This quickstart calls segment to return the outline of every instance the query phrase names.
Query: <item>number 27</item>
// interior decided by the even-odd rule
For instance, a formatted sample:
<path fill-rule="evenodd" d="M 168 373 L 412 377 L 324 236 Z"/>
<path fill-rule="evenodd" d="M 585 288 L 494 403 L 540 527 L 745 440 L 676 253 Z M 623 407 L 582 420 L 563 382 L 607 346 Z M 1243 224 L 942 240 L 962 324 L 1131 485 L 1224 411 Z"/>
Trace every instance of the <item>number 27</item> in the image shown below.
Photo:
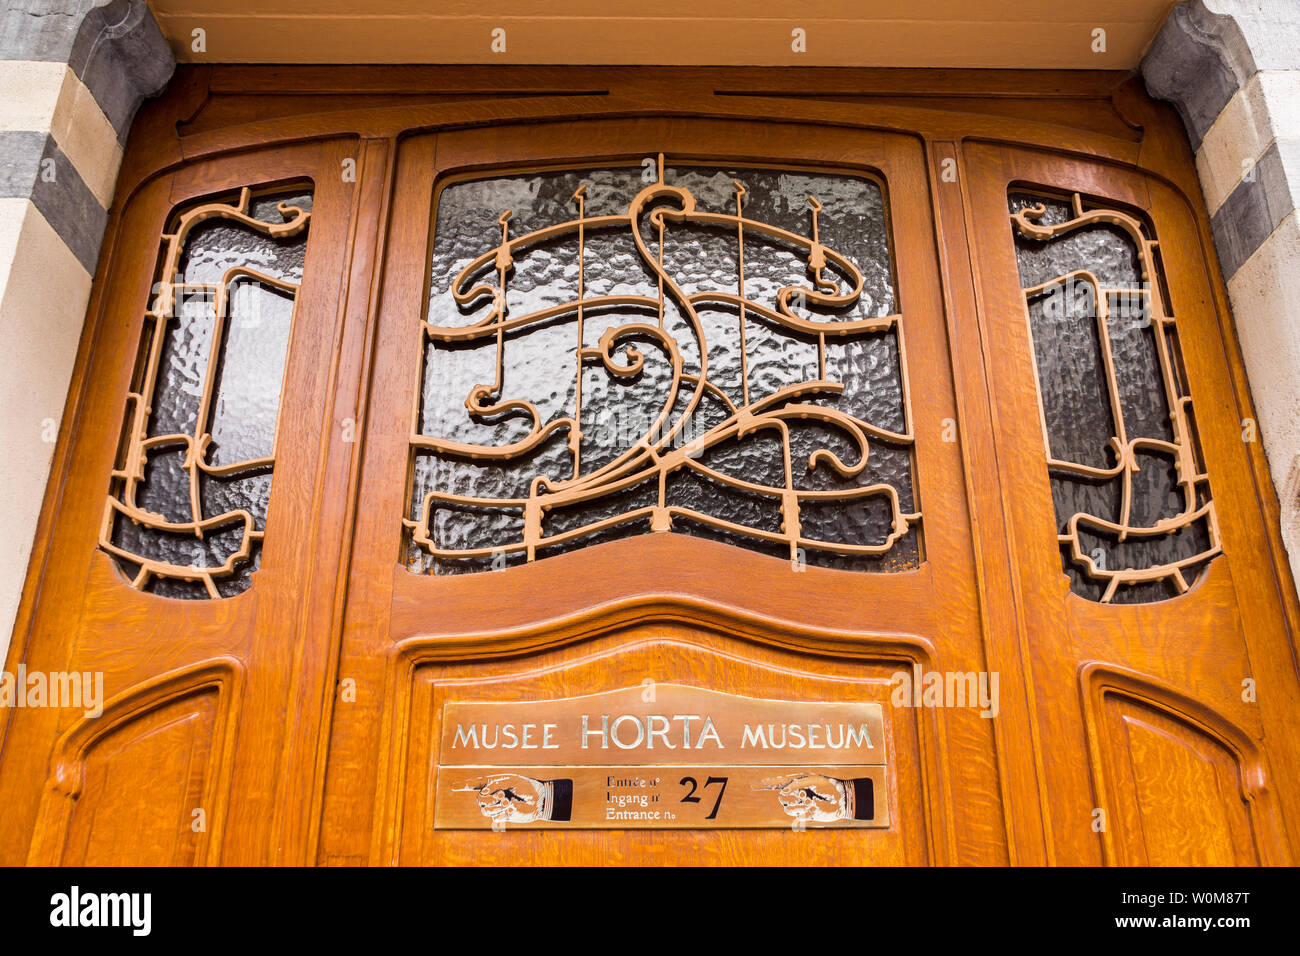
<path fill-rule="evenodd" d="M 705 819 L 712 820 L 716 818 L 726 787 L 729 778 L 709 776 L 704 785 L 704 789 L 717 783 L 721 786 L 712 809 Z M 694 777 L 686 776 L 678 782 L 685 787 L 688 783 L 691 790 L 679 801 L 685 803 L 701 803 L 701 798 L 695 795 L 698 784 Z"/>

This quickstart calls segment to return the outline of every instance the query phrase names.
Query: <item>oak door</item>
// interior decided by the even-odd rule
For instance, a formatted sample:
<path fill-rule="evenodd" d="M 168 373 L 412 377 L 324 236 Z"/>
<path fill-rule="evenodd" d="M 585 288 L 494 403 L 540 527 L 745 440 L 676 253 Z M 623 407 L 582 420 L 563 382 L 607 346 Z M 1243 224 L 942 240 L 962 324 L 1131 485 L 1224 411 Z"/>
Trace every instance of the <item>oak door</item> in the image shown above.
<path fill-rule="evenodd" d="M 1159 179 L 1063 155 L 975 144 L 963 156 L 983 315 L 984 356 L 993 389 L 1001 483 L 1011 494 L 1009 546 L 1016 559 L 1027 680 L 1034 709 L 1047 861 L 1138 865 L 1286 864 L 1292 857 L 1283 811 L 1295 818 L 1296 791 L 1286 772 L 1296 759 L 1297 686 L 1283 602 L 1292 582 L 1278 576 L 1260 501 L 1267 475 L 1251 472 L 1250 443 L 1256 441 L 1248 398 L 1232 380 L 1236 343 L 1209 279 L 1209 250 L 1184 197 Z"/>
<path fill-rule="evenodd" d="M 339 674 L 356 695 L 335 707 L 321 836 L 322 863 L 570 862 L 889 862 L 1006 861 L 992 723 L 975 709 L 891 709 L 892 680 L 898 672 L 985 670 L 954 397 L 930 219 L 923 150 L 908 137 L 811 126 L 677 119 L 633 119 L 490 127 L 409 137 L 400 145 L 378 323 L 358 515 Z M 442 715 L 449 702 L 548 701 L 641 686 L 649 680 L 773 700 L 875 701 L 885 705 L 889 828 L 816 830 L 460 829 L 434 827 Z M 865 429 L 798 439 L 799 418 L 822 430 L 846 427 L 824 399 L 874 394 Z M 862 438 L 879 471 L 855 471 Z"/>
<path fill-rule="evenodd" d="M 326 677 L 329 591 L 303 587 L 337 551 L 340 528 L 317 507 L 331 472 L 326 456 L 336 348 L 341 332 L 338 306 L 351 195 L 336 171 L 352 154 L 349 144 L 329 140 L 201 162 L 152 178 L 127 200 L 108 243 L 106 285 L 98 290 L 87 328 L 51 484 L 52 518 L 10 653 L 11 670 L 81 694 L 40 707 L 2 707 L 0 858 L 9 864 L 246 864 L 275 862 L 293 833 L 306 828 Z"/>
<path fill-rule="evenodd" d="M 772 74 L 773 94 L 742 101 L 740 73 L 555 71 L 555 97 L 514 97 L 535 75 L 441 69 L 402 75 L 433 92 L 398 98 L 385 71 L 279 73 L 233 68 L 189 75 L 142 121 L 106 243 L 6 672 L 103 682 L 101 700 L 0 708 L 0 861 L 11 863 L 1044 863 L 1285 863 L 1294 859 L 1300 705 L 1293 649 L 1294 598 L 1228 309 L 1197 196 L 1189 199 L 1181 130 L 1102 76 L 1062 81 L 1065 99 L 1005 106 L 1019 80 L 986 79 L 986 99 L 935 99 L 951 78 L 844 74 L 833 102 L 809 98 L 828 78 Z M 732 826 L 735 789 L 698 828 L 489 826 L 472 793 L 447 787 L 446 714 L 507 704 L 556 713 L 593 694 L 636 695 L 648 686 L 758 714 L 782 701 L 880 707 L 879 826 Z M 997 692 L 993 706 L 949 694 L 967 677 Z M 265 93 L 266 79 L 336 98 Z M 1052 110 L 1092 100 L 1070 128 Z"/>

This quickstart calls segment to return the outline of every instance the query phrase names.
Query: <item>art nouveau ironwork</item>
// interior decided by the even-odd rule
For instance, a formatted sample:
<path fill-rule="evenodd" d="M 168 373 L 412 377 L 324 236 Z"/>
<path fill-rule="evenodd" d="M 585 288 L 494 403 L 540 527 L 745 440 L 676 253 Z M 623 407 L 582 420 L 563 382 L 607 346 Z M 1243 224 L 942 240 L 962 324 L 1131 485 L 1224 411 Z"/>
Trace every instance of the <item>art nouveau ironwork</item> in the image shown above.
<path fill-rule="evenodd" d="M 1011 219 L 1035 352 L 1046 445 L 1064 566 L 1075 592 L 1101 602 L 1136 603 L 1162 599 L 1187 591 L 1208 560 L 1221 551 L 1216 514 L 1196 440 L 1192 406 L 1182 374 L 1175 318 L 1167 306 L 1159 269 L 1159 245 L 1139 219 L 1118 210 L 1090 206 L 1076 193 L 1067 201 L 1024 193 L 1010 196 Z"/>
<path fill-rule="evenodd" d="M 814 564 L 875 571 L 910 566 L 919 561 L 901 320 L 896 311 L 882 194 L 873 180 L 816 173 L 664 166 L 662 155 L 653 166 L 551 173 L 450 185 L 441 191 L 435 229 L 429 317 L 419 324 L 424 384 L 414 414 L 410 567 L 443 572 L 497 568 L 627 533 L 684 531 Z M 486 226 L 500 239 L 487 247 L 472 231 Z M 855 256 L 836 248 L 838 241 L 857 242 Z M 571 217 L 555 222 L 567 201 Z"/>
<path fill-rule="evenodd" d="M 181 598 L 230 596 L 245 589 L 259 560 L 270 487 L 280 389 L 296 291 L 300 281 L 312 197 L 297 193 L 255 198 L 246 187 L 233 202 L 207 202 L 181 212 L 163 237 L 159 277 L 145 322 L 144 343 L 133 389 L 128 393 L 124 437 L 103 516 L 99 545 L 115 557 L 136 588 Z"/>

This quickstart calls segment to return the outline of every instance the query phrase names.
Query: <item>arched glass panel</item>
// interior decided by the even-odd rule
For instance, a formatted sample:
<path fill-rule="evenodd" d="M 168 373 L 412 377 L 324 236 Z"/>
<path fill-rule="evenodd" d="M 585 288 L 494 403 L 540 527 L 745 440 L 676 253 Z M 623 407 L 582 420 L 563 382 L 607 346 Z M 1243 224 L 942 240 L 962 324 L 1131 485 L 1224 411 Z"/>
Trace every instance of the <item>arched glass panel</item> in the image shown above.
<path fill-rule="evenodd" d="M 868 572 L 912 568 L 921 558 L 901 323 L 882 186 L 868 177 L 811 171 L 666 165 L 552 170 L 449 182 L 439 191 L 433 233 L 428 312 L 419 334 L 424 366 L 414 433 L 408 568 L 447 574 L 506 567 L 612 538 L 664 530 L 703 536 L 802 563 Z"/>
<path fill-rule="evenodd" d="M 1165 599 L 1186 591 L 1220 548 L 1216 517 L 1195 434 L 1195 422 L 1182 371 L 1176 324 L 1162 289 L 1158 247 L 1146 223 L 1120 210 L 1090 206 L 1077 194 L 1068 199 L 1013 191 L 1009 203 L 1019 269 L 1032 337 L 1063 567 L 1076 594 L 1100 602 L 1143 603 Z"/>
<path fill-rule="evenodd" d="M 234 200 L 199 203 L 177 213 L 162 240 L 162 254 L 133 387 L 128 398 L 124 436 L 103 519 L 100 546 L 114 556 L 135 587 L 173 598 L 227 597 L 247 589 L 259 563 L 274 464 L 277 416 L 296 293 L 301 280 L 313 198 L 301 189 L 256 197 L 245 188 Z"/>

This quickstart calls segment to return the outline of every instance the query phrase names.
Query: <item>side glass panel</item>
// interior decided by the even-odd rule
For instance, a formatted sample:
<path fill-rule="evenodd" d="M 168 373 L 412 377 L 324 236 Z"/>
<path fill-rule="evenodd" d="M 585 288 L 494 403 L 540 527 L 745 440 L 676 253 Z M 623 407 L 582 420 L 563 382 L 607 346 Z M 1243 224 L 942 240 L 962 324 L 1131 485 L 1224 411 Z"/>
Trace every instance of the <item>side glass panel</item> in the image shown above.
<path fill-rule="evenodd" d="M 137 588 L 173 598 L 225 598 L 247 589 L 259 564 L 275 456 L 276 426 L 296 292 L 301 281 L 313 197 L 307 190 L 296 188 L 256 197 L 246 188 L 233 200 L 199 203 L 177 213 L 163 237 L 161 258 L 132 391 L 128 395 L 124 437 L 106 505 L 100 543 Z"/>
<path fill-rule="evenodd" d="M 859 571 L 889 571 L 917 566 L 922 557 L 901 327 L 882 186 L 868 177 L 791 170 L 666 165 L 554 170 L 449 182 L 437 194 L 426 319 L 419 329 L 423 389 L 415 402 L 407 566 L 417 573 L 455 573 L 501 568 L 618 537 L 656 531 L 695 534 L 798 562 Z"/>
<path fill-rule="evenodd" d="M 1146 223 L 1120 210 L 1090 207 L 1076 194 L 1069 199 L 1013 191 L 1009 198 L 1012 229 L 1035 355 L 1044 430 L 1063 566 L 1075 593 L 1097 602 L 1148 603 L 1186 592 L 1220 548 L 1216 517 L 1195 434 L 1195 423 L 1182 369 L 1175 320 L 1168 307 L 1161 279 L 1158 246 Z"/>

